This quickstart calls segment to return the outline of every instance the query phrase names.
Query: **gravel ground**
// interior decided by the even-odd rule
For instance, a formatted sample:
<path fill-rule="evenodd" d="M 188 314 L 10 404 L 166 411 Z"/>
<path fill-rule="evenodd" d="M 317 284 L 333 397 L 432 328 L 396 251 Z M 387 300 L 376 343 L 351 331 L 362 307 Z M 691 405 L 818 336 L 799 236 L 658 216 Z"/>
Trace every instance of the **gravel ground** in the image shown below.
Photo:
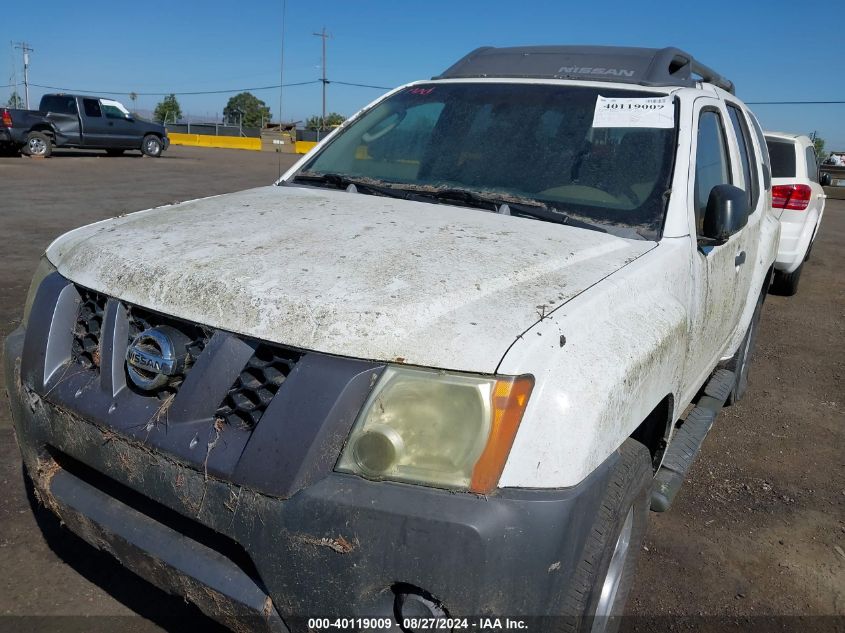
<path fill-rule="evenodd" d="M 652 514 L 623 631 L 720 630 L 746 626 L 758 630 L 845 630 L 845 443 L 843 439 L 843 359 L 845 355 L 845 288 L 841 271 L 845 265 L 845 201 L 829 201 L 821 232 L 795 298 L 770 296 L 766 302 L 747 397 L 721 415 L 673 508 L 666 514 Z M 0 271 L 0 338 L 17 327 L 30 277 L 41 252 L 54 237 L 74 227 L 133 210 L 270 183 L 279 173 L 279 154 L 173 147 L 159 160 L 136 157 L 111 158 L 91 152 L 59 152 L 50 160 L 0 158 L 0 234 L 4 239 L 3 267 Z M 183 629 L 188 617 L 199 630 L 219 630 L 180 599 L 163 594 L 76 538 L 45 513 L 32 514 L 22 480 L 18 455 L 5 402 L 0 404 L 0 614 L 0 630 L 123 630 L 127 633 Z M 285 167 L 293 157 L 281 156 Z"/>

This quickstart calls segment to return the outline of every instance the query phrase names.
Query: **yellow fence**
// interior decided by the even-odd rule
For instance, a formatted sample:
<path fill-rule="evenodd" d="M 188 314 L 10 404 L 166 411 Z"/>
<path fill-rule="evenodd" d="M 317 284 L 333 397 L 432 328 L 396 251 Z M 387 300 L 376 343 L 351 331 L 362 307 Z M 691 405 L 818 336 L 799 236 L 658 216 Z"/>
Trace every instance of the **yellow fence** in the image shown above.
<path fill-rule="evenodd" d="M 295 145 L 295 149 L 296 153 L 301 154 L 305 154 L 318 144 L 317 142 L 305 141 L 296 141 Z"/>
<path fill-rule="evenodd" d="M 180 145 L 221 148 L 240 149 L 260 151 L 262 148 L 261 138 L 255 138 L 207 135 L 175 133 L 169 133 L 168 136 L 172 145 Z"/>
<path fill-rule="evenodd" d="M 177 145 L 235 149 L 253 150 L 258 151 L 262 150 L 262 140 L 258 138 L 208 135 L 177 133 L 168 133 L 171 145 Z M 304 154 L 311 150 L 318 143 L 307 141 L 295 141 L 295 153 Z"/>

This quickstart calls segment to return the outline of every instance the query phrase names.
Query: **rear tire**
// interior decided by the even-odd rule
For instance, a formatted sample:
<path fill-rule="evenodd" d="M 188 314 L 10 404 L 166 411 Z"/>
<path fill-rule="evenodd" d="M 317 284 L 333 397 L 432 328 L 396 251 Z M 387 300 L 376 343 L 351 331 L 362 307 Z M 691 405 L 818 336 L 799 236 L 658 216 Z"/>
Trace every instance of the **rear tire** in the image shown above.
<path fill-rule="evenodd" d="M 791 273 L 784 273 L 776 270 L 771 289 L 772 294 L 783 296 L 794 296 L 797 292 L 799 282 L 803 267 L 803 262 L 796 270 Z"/>
<path fill-rule="evenodd" d="M 163 150 L 162 140 L 157 136 L 153 134 L 148 134 L 143 138 L 141 146 L 141 152 L 145 155 L 157 158 L 160 157 Z"/>
<path fill-rule="evenodd" d="M 619 449 L 620 459 L 614 468 L 583 552 L 583 556 L 573 575 L 564 603 L 563 631 L 575 633 L 612 633 L 618 629 L 625 604 L 632 585 L 638 555 L 645 535 L 653 474 L 651 457 L 647 447 L 629 437 Z"/>
<path fill-rule="evenodd" d="M 52 154 L 52 139 L 47 135 L 41 132 L 35 131 L 31 131 L 28 135 L 25 143 L 21 151 L 28 156 L 47 158 Z"/>

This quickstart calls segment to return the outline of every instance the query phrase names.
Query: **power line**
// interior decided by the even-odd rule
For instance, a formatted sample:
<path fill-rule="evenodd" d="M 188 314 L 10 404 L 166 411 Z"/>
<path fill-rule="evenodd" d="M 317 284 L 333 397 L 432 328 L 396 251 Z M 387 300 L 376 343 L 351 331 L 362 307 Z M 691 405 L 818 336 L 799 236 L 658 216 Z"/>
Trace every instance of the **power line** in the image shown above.
<path fill-rule="evenodd" d="M 280 85 L 279 84 L 267 86 L 232 89 L 203 91 L 169 92 L 140 92 L 135 94 L 142 96 L 166 96 L 172 94 L 183 96 L 190 95 L 222 94 L 229 93 L 278 89 L 284 87 L 290 87 L 315 84 L 322 81 L 318 79 L 304 82 L 291 83 Z M 65 87 L 59 87 L 32 83 L 31 86 L 64 92 L 96 94 L 99 95 L 127 95 L 128 91 L 113 91 L 91 90 L 73 89 Z"/>
<path fill-rule="evenodd" d="M 142 92 L 135 93 L 140 96 L 165 96 L 172 94 L 183 96 L 232 93 L 250 91 L 273 90 L 282 88 L 301 86 L 322 83 L 324 88 L 328 84 L 337 84 L 346 86 L 385 90 L 391 90 L 392 87 L 335 80 L 323 78 L 303 82 L 285 83 L 267 86 L 201 91 Z M 746 105 L 840 105 L 845 104 L 845 100 L 804 100 L 800 101 L 745 101 Z M 87 90 L 30 83 L 30 86 L 63 92 L 70 92 L 109 95 L 125 95 L 130 93 L 126 91 Z M 17 83 L 0 86 L 0 88 L 12 88 L 17 87 Z M 323 36 L 322 32 L 314 35 Z"/>
<path fill-rule="evenodd" d="M 221 94 L 250 91 L 273 90 L 288 87 L 311 85 L 318 83 L 332 83 L 349 86 L 386 90 L 390 90 L 390 87 L 348 82 L 326 79 L 317 79 L 309 81 L 279 84 L 266 86 L 231 89 L 200 91 L 143 92 L 137 92 L 137 96 L 166 96 L 172 94 L 183 96 L 217 94 Z M 83 93 L 102 95 L 125 95 L 130 93 L 126 91 L 116 91 L 90 90 L 29 83 L 30 86 L 62 92 Z M 17 84 L 7 84 L 5 88 L 13 87 Z"/>
<path fill-rule="evenodd" d="M 385 90 L 389 90 L 393 88 L 388 87 L 372 85 L 347 82 L 340 81 L 334 80 L 330 80 L 329 83 L 333 83 L 342 85 L 360 87 L 378 89 Z"/>
<path fill-rule="evenodd" d="M 801 101 L 747 101 L 744 103 L 751 105 L 805 105 L 828 104 L 845 104 L 845 100 L 805 100 Z"/>

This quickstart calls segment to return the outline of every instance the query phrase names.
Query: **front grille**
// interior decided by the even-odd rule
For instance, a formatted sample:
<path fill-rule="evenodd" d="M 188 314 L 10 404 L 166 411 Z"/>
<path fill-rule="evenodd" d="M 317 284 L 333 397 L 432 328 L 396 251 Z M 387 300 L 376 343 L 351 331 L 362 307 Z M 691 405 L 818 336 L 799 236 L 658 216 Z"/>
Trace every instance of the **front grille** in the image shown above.
<path fill-rule="evenodd" d="M 236 427 L 251 429 L 258 423 L 270 402 L 301 356 L 294 351 L 269 345 L 261 344 L 257 348 L 219 406 L 215 416 Z"/>
<path fill-rule="evenodd" d="M 142 391 L 137 389 L 131 381 L 127 381 L 131 388 L 141 395 L 148 396 L 154 396 L 161 400 L 165 400 L 176 394 L 179 388 L 196 360 L 205 348 L 212 334 L 212 330 L 199 325 L 165 316 L 136 306 L 127 305 L 128 312 L 129 332 L 127 344 L 131 343 L 139 334 L 151 328 L 161 326 L 169 326 L 177 330 L 187 337 L 191 341 L 185 346 L 188 354 L 184 370 L 180 375 L 175 376 L 165 385 L 154 391 Z"/>
<path fill-rule="evenodd" d="M 256 348 L 218 405 L 214 417 L 234 427 L 250 430 L 256 426 L 283 383 L 301 357 L 302 353 L 266 343 L 250 342 Z M 136 395 L 160 400 L 165 404 L 172 402 L 191 369 L 206 347 L 214 332 L 212 328 L 160 314 L 131 304 L 124 304 L 128 323 L 128 335 L 125 345 L 129 346 L 139 334 L 149 329 L 165 326 L 175 329 L 187 339 L 184 349 L 187 354 L 183 370 L 162 386 L 152 390 L 140 389 L 127 374 L 126 384 Z M 77 286 L 81 299 L 73 340 L 73 356 L 75 361 L 87 368 L 99 371 L 101 332 L 107 297 Z"/>
<path fill-rule="evenodd" d="M 78 288 L 81 298 L 73 333 L 72 350 L 72 357 L 75 362 L 87 368 L 99 371 L 100 363 L 100 347 L 102 326 L 107 297 L 86 289 Z"/>

